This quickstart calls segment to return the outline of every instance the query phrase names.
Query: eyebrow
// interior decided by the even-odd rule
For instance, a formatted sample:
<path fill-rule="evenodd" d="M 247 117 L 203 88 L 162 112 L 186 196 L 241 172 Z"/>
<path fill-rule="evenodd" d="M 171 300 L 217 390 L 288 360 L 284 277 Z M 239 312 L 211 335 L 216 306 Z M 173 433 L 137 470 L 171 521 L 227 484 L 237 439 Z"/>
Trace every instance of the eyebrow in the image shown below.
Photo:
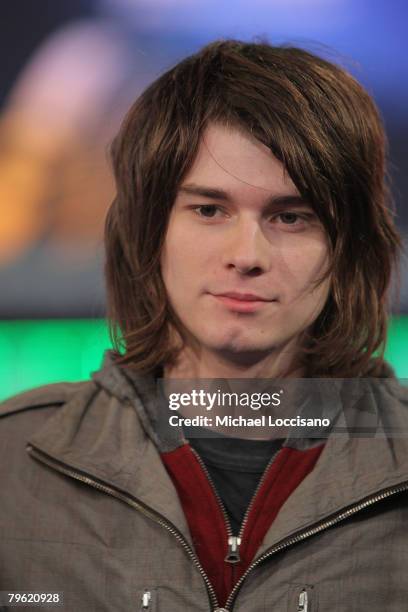
<path fill-rule="evenodd" d="M 232 199 L 230 195 L 227 191 L 217 188 L 192 184 L 185 184 L 179 188 L 179 192 L 203 197 L 216 200 L 219 200 L 230 203 Z M 281 195 L 271 196 L 267 201 L 267 206 L 278 205 L 308 205 L 307 201 L 300 195 Z"/>

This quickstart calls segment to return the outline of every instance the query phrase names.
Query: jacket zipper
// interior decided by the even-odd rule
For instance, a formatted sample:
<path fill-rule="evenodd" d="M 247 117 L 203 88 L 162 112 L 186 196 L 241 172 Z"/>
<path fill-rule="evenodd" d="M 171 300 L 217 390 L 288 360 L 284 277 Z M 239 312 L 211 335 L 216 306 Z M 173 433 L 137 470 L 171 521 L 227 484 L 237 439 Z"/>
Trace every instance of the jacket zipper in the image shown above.
<path fill-rule="evenodd" d="M 141 610 L 148 610 L 150 606 L 151 596 L 151 592 L 146 590 L 143 594 L 141 600 Z"/>
<path fill-rule="evenodd" d="M 324 521 L 309 529 L 271 548 L 249 566 L 230 593 L 224 608 L 219 607 L 217 597 L 210 581 L 193 550 L 180 532 L 162 516 L 149 509 L 128 495 L 120 492 L 113 488 L 103 484 L 66 467 L 31 445 L 27 445 L 27 451 L 38 460 L 64 474 L 109 494 L 135 508 L 152 520 L 161 525 L 174 535 L 186 551 L 196 566 L 204 580 L 212 610 L 212 612 L 232 612 L 235 599 L 243 583 L 253 569 L 272 555 L 285 549 L 292 545 L 304 540 L 344 520 L 364 509 L 395 494 L 408 490 L 408 482 L 389 488 L 374 496 L 368 498 L 364 501 L 336 515 L 332 519 Z"/>
<path fill-rule="evenodd" d="M 239 536 L 240 542 L 242 542 L 244 531 L 251 511 L 254 504 L 255 499 L 257 496 L 265 480 L 270 467 L 281 449 L 278 449 L 272 456 L 267 465 L 259 481 L 254 493 L 248 506 L 245 513 L 240 529 Z"/>
<path fill-rule="evenodd" d="M 232 563 L 236 563 L 240 561 L 239 554 L 239 542 L 237 542 L 238 538 L 233 535 L 230 521 L 224 504 L 215 486 L 207 468 L 201 457 L 194 448 L 190 446 L 193 453 L 200 465 L 208 480 L 222 512 L 227 533 L 228 539 L 228 549 L 225 561 Z"/>
<path fill-rule="evenodd" d="M 243 519 L 238 536 L 233 535 L 230 521 L 223 502 L 214 484 L 207 468 L 201 457 L 194 448 L 191 447 L 192 451 L 196 457 L 201 467 L 206 475 L 222 511 L 228 536 L 228 549 L 227 554 L 224 560 L 229 563 L 234 564 L 241 562 L 240 553 L 240 548 L 242 541 L 244 530 L 255 499 L 265 479 L 270 467 L 280 450 L 280 449 L 273 454 L 266 467 L 258 483 L 254 493 L 248 506 Z"/>
<path fill-rule="evenodd" d="M 399 485 L 386 489 L 380 493 L 365 500 L 336 515 L 331 519 L 318 524 L 312 528 L 302 532 L 295 536 L 271 548 L 249 566 L 237 583 L 230 594 L 225 605 L 225 611 L 231 612 L 233 608 L 234 602 L 240 588 L 250 572 L 261 563 L 274 554 L 281 551 L 322 531 L 346 519 L 364 509 L 395 494 L 408 490 L 408 481 Z M 306 602 L 306 610 L 307 608 L 307 599 L 303 602 L 303 606 Z"/>
<path fill-rule="evenodd" d="M 308 612 L 308 596 L 307 592 L 304 588 L 300 593 L 299 595 L 298 604 L 298 608 L 297 612 Z"/>
<path fill-rule="evenodd" d="M 31 445 L 27 445 L 27 449 L 30 454 L 41 462 L 68 476 L 85 483 L 126 503 L 165 528 L 176 537 L 196 566 L 204 580 L 211 607 L 213 611 L 220 610 L 217 598 L 214 589 L 199 560 L 192 548 L 175 526 L 153 510 L 146 507 L 140 502 L 128 494 L 123 493 L 110 486 L 101 483 L 91 478 L 73 470 L 39 450 L 35 448 Z"/>

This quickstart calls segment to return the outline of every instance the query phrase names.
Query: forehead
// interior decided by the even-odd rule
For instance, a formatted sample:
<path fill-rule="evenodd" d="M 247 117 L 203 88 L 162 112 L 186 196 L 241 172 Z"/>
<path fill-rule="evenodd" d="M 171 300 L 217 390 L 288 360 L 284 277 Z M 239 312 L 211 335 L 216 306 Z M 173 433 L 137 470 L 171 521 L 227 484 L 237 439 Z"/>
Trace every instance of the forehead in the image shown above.
<path fill-rule="evenodd" d="M 251 135 L 239 129 L 218 124 L 210 124 L 203 133 L 197 154 L 192 166 L 184 179 L 183 183 L 198 182 L 215 187 L 221 186 L 229 188 L 251 188 L 259 193 L 266 192 L 293 194 L 298 194 L 298 190 L 281 163 L 264 144 Z"/>

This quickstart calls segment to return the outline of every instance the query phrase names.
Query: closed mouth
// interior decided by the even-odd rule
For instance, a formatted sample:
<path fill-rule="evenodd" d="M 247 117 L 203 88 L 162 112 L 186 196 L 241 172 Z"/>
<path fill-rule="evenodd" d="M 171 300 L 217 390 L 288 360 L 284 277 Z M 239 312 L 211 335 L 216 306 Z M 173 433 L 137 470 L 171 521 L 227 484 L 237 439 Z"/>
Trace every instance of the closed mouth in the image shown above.
<path fill-rule="evenodd" d="M 228 311 L 243 313 L 252 313 L 260 311 L 267 307 L 268 305 L 276 302 L 278 300 L 266 300 L 252 294 L 239 294 L 238 298 L 236 293 L 229 293 L 225 294 L 212 294 L 212 295 L 216 301 L 224 306 Z"/>
<path fill-rule="evenodd" d="M 259 301 L 263 302 L 276 301 L 274 300 L 268 300 L 259 296 L 253 294 L 232 292 L 229 292 L 221 294 L 215 294 L 215 297 L 223 297 L 228 298 L 239 301 L 246 302 L 252 302 Z"/>

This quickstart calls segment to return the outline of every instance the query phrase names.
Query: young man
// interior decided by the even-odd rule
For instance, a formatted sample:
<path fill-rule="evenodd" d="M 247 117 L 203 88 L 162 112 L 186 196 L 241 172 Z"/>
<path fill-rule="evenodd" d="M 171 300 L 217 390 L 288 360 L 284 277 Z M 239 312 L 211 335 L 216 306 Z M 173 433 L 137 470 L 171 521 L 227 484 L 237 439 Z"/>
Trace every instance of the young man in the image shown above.
<path fill-rule="evenodd" d="M 384 134 L 376 107 L 364 89 L 344 70 L 300 49 L 226 41 L 213 43 L 167 72 L 149 87 L 131 109 L 112 148 L 118 195 L 107 216 L 106 237 L 109 316 L 119 352 L 108 354 L 103 368 L 87 383 L 52 385 L 11 399 L 2 406 L 0 591 L 62 594 L 65 610 L 101 610 L 286 612 L 402 610 L 406 604 L 408 446 L 405 437 L 358 437 L 319 430 L 299 437 L 291 433 L 260 440 L 210 434 L 212 427 L 203 427 L 199 438 L 187 427 L 171 425 L 165 400 L 155 381 L 163 377 L 166 389 L 178 381 L 245 380 L 257 383 L 349 379 L 366 382 L 358 391 L 359 414 L 404 424 L 407 396 L 380 355 L 386 337 L 388 289 L 399 246 L 385 183 Z M 318 406 L 333 422 L 347 409 L 347 389 Z"/>

